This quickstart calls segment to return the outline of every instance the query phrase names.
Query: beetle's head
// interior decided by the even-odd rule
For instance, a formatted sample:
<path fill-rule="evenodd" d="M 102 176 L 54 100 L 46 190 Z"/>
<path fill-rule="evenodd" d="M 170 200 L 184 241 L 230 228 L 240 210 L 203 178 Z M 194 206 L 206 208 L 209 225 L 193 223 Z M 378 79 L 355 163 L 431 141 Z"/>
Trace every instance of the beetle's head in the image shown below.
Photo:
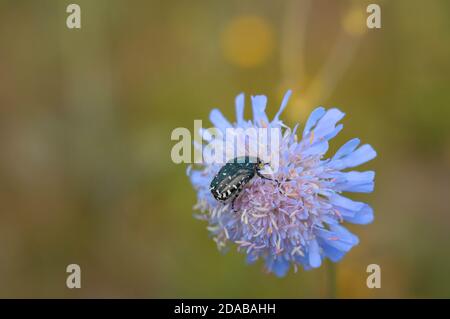
<path fill-rule="evenodd" d="M 268 166 L 268 163 L 264 163 L 259 157 L 257 160 L 257 168 L 258 170 L 262 170 L 267 164 Z"/>

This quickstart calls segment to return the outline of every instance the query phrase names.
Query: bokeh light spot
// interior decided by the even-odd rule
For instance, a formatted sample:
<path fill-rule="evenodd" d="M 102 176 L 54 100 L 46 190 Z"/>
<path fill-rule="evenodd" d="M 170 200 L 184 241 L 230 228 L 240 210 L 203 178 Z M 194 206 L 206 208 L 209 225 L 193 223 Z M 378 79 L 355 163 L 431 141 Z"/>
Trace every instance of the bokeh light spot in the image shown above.
<path fill-rule="evenodd" d="M 231 20 L 225 29 L 222 35 L 222 42 L 225 58 L 231 63 L 240 67 L 255 67 L 260 65 L 266 61 L 272 52 L 274 47 L 274 34 L 272 26 L 264 18 L 256 16 L 240 16 Z"/>
<path fill-rule="evenodd" d="M 349 10 L 344 16 L 342 20 L 342 25 L 344 30 L 349 34 L 353 36 L 361 36 L 367 31 L 366 18 L 365 12 L 364 8 L 360 6 L 354 5 Z"/>
<path fill-rule="evenodd" d="M 287 111 L 288 118 L 293 122 L 296 122 L 305 123 L 309 115 L 314 108 L 311 99 L 304 95 L 293 99 L 291 100 L 292 107 L 288 108 Z"/>

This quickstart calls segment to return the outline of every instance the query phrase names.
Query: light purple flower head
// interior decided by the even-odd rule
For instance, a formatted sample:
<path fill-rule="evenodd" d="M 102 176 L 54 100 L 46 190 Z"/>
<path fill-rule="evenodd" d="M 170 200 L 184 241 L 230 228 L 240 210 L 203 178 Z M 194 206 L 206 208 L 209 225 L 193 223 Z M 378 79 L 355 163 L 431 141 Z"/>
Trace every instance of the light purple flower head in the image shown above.
<path fill-rule="evenodd" d="M 330 158 L 324 159 L 329 140 L 336 136 L 343 127 L 339 122 L 345 114 L 335 108 L 327 110 L 322 107 L 316 108 L 311 114 L 304 127 L 301 135 L 297 134 L 298 125 L 293 129 L 286 127 L 280 119 L 280 115 L 286 106 L 291 93 L 287 91 L 280 108 L 273 120 L 269 121 L 265 111 L 267 100 L 266 96 L 252 96 L 253 121 L 244 121 L 244 95 L 240 94 L 236 99 L 236 122 L 231 123 L 216 109 L 211 111 L 210 120 L 218 131 L 223 133 L 229 128 L 270 128 L 279 130 L 278 169 L 262 171 L 265 175 L 280 182 L 276 183 L 256 177 L 246 184 L 236 199 L 234 209 L 228 204 L 224 204 L 215 200 L 210 191 L 210 183 L 223 164 L 215 163 L 200 165 L 200 169 L 188 168 L 188 174 L 197 193 L 198 202 L 194 208 L 201 212 L 197 217 L 208 222 L 208 228 L 219 249 L 224 249 L 234 242 L 238 250 L 246 253 L 249 264 L 260 258 L 264 259 L 267 270 L 283 277 L 293 264 L 295 271 L 300 264 L 306 270 L 319 267 L 325 257 L 336 263 L 354 246 L 358 243 L 358 237 L 350 232 L 343 226 L 344 222 L 356 224 L 367 224 L 373 221 L 373 210 L 368 204 L 351 200 L 341 194 L 345 192 L 370 193 L 374 188 L 374 171 L 361 172 L 348 170 L 374 158 L 377 154 L 369 144 L 358 146 L 361 142 L 356 138 L 348 141 Z M 213 136 L 202 130 L 201 134 L 208 143 L 213 143 L 215 139 L 223 141 L 224 134 Z M 270 156 L 263 161 L 270 164 Z"/>

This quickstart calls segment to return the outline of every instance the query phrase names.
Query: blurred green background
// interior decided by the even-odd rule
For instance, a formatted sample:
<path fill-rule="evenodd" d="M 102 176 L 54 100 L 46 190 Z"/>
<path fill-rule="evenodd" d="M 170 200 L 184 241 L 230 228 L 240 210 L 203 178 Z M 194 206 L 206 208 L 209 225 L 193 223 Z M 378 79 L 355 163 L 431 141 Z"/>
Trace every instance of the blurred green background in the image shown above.
<path fill-rule="evenodd" d="M 338 265 L 338 293 L 340 297 L 450 297 L 450 59 L 450 2 L 446 0 L 344 1 L 309 0 L 271 1 L 127 1 L 123 0 L 31 1 L 0 0 L 0 297 L 325 297 L 327 287 L 326 268 L 289 275 L 281 279 L 263 273 L 261 263 L 249 267 L 234 249 L 224 256 L 218 252 L 203 223 L 193 218 L 192 208 L 197 198 L 185 173 L 186 165 L 175 165 L 170 159 L 171 131 L 177 127 L 193 128 L 193 119 L 207 120 L 211 107 L 217 107 L 234 120 L 234 97 L 239 93 L 268 95 L 270 115 L 274 115 L 285 91 L 290 88 L 295 92 L 283 117 L 287 124 L 303 123 L 315 105 L 336 106 L 346 112 L 343 131 L 332 143 L 332 150 L 355 136 L 375 147 L 379 157 L 360 168 L 377 170 L 375 193 L 353 197 L 373 204 L 376 218 L 372 225 L 350 227 L 362 240 Z M 374 2 L 382 6 L 382 28 L 369 30 L 365 26 L 367 4 Z M 81 6 L 82 30 L 69 30 L 66 26 L 66 6 L 73 1 Z M 82 268 L 82 289 L 66 289 L 66 265 L 77 262 Z M 382 268 L 382 289 L 367 289 L 365 267 L 374 262 Z"/>

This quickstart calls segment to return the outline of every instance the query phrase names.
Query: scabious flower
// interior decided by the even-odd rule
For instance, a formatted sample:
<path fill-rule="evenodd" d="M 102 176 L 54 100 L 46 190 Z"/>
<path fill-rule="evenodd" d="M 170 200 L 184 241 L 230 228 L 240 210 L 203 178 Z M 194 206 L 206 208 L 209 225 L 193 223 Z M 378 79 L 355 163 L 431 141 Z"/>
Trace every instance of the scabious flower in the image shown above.
<path fill-rule="evenodd" d="M 301 136 L 297 134 L 298 125 L 291 129 L 282 123 L 279 117 L 286 106 L 291 93 L 289 90 L 283 99 L 281 106 L 273 120 L 269 121 L 265 111 L 267 100 L 265 96 L 252 96 L 253 121 L 244 121 L 244 95 L 240 94 L 236 99 L 236 122 L 230 123 L 217 109 L 211 110 L 210 119 L 216 129 L 223 133 L 228 128 L 274 128 L 280 131 L 281 140 L 279 146 L 279 168 L 270 177 L 281 182 L 275 183 L 256 177 L 245 186 L 236 200 L 234 209 L 215 200 L 210 191 L 210 183 L 223 164 L 203 164 L 197 169 L 190 167 L 187 172 L 197 193 L 198 201 L 194 208 L 200 211 L 197 217 L 208 222 L 208 228 L 219 249 L 223 249 L 233 244 L 237 245 L 237 249 L 247 255 L 247 262 L 252 263 L 259 259 L 264 259 L 266 270 L 280 276 L 284 276 L 292 265 L 296 271 L 299 264 L 306 270 L 320 267 L 325 257 L 336 263 L 359 241 L 357 236 L 353 234 L 342 225 L 346 222 L 356 224 L 367 224 L 373 221 L 373 210 L 368 204 L 352 200 L 341 194 L 345 192 L 371 193 L 374 188 L 374 171 L 363 172 L 348 170 L 374 158 L 377 154 L 369 144 L 359 146 L 361 140 L 354 138 L 346 143 L 330 158 L 324 158 L 329 146 L 328 141 L 337 135 L 344 126 L 337 123 L 344 117 L 344 113 L 335 108 L 327 109 L 318 106 L 311 114 L 305 124 Z M 212 136 L 202 131 L 202 136 L 209 144 L 215 139 L 224 139 L 223 135 Z"/>

